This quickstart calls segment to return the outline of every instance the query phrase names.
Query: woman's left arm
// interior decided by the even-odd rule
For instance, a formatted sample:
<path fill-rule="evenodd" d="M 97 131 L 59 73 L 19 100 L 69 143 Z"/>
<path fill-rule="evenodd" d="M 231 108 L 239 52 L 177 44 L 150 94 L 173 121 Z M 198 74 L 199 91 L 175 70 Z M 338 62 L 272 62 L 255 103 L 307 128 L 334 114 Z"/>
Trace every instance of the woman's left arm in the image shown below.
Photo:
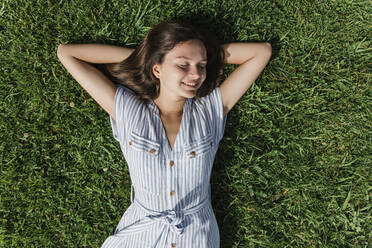
<path fill-rule="evenodd" d="M 244 43 L 230 43 L 222 45 L 225 55 L 225 63 L 230 64 L 241 64 L 233 72 L 220 86 L 220 90 L 224 108 L 224 115 L 226 115 L 232 108 L 251 86 L 261 73 L 266 66 L 270 59 L 272 52 L 271 44 L 267 42 L 261 43 L 254 42 Z"/>

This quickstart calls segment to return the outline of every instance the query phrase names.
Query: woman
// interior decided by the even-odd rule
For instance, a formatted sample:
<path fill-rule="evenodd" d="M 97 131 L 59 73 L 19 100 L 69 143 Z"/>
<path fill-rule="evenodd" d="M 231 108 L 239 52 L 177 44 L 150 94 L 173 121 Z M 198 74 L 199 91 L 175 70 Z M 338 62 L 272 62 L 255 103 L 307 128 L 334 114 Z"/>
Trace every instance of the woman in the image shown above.
<path fill-rule="evenodd" d="M 61 62 L 78 82 L 109 115 L 114 137 L 119 143 L 128 165 L 135 195 L 131 192 L 132 203 L 124 213 L 114 233 L 105 240 L 102 247 L 184 247 L 215 248 L 220 246 L 219 230 L 211 204 L 210 175 L 214 159 L 219 143 L 223 136 L 227 114 L 249 88 L 266 66 L 271 56 L 271 45 L 267 43 L 230 43 L 220 46 L 215 38 L 188 24 L 164 21 L 152 28 L 138 47 L 134 50 L 128 48 L 97 44 L 59 45 L 57 54 Z M 223 63 L 240 65 L 218 88 L 217 84 Z M 88 63 L 106 64 L 107 76 Z"/>

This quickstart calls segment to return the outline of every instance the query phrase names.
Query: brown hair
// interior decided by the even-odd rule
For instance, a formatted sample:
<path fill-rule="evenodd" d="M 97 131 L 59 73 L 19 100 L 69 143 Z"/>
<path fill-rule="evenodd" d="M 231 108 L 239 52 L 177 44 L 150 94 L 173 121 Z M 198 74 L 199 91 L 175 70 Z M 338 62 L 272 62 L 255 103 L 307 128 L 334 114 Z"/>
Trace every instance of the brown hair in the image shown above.
<path fill-rule="evenodd" d="M 108 64 L 104 64 L 100 67 L 109 78 L 116 83 L 123 85 L 133 90 L 139 99 L 154 99 L 159 96 L 160 82 L 158 78 L 153 74 L 152 69 L 153 65 L 157 63 L 162 64 L 165 55 L 179 43 L 194 39 L 199 39 L 205 46 L 207 53 L 206 78 L 202 85 L 198 90 L 196 94 L 196 98 L 203 97 L 217 87 L 217 83 L 221 76 L 222 72 L 224 57 L 223 49 L 215 36 L 211 33 L 196 27 L 187 22 L 163 21 L 155 26 L 150 30 L 137 48 L 124 60 L 118 63 Z"/>

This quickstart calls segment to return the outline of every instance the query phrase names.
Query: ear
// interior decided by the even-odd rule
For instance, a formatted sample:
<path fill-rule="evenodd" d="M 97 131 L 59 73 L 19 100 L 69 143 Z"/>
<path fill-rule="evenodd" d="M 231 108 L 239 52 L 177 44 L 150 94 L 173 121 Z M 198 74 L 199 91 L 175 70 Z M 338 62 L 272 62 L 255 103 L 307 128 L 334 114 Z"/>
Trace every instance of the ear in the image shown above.
<path fill-rule="evenodd" d="M 157 64 L 155 64 L 152 68 L 153 73 L 155 76 L 156 77 L 159 79 L 160 77 L 160 66 Z"/>

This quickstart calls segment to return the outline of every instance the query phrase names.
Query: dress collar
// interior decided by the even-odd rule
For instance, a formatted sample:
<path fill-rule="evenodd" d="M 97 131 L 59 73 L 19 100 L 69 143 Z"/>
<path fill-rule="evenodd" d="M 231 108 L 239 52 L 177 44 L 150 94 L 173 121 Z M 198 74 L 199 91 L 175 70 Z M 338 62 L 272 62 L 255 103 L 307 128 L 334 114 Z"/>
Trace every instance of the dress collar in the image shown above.
<path fill-rule="evenodd" d="M 161 124 L 163 130 L 161 133 L 162 137 L 160 138 L 166 141 L 163 142 L 167 142 L 166 149 L 166 153 L 169 155 L 173 153 L 178 153 L 182 151 L 184 144 L 184 143 L 188 143 L 190 138 L 188 134 L 190 133 L 190 125 L 189 125 L 191 113 L 191 108 L 194 98 L 187 98 L 184 104 L 183 109 L 182 117 L 180 127 L 178 131 L 174 145 L 174 148 L 171 150 L 168 139 L 166 135 L 164 126 Z M 159 110 L 157 106 L 153 101 L 154 100 L 150 99 L 150 103 L 148 105 L 151 112 L 155 114 L 156 118 L 160 118 Z"/>
<path fill-rule="evenodd" d="M 159 116 L 160 114 L 158 106 L 154 103 L 153 99 L 149 99 L 149 103 L 148 105 L 152 112 L 158 115 Z M 183 109 L 184 112 L 189 110 L 192 100 L 192 98 L 186 98 L 186 100 L 184 104 Z"/>

